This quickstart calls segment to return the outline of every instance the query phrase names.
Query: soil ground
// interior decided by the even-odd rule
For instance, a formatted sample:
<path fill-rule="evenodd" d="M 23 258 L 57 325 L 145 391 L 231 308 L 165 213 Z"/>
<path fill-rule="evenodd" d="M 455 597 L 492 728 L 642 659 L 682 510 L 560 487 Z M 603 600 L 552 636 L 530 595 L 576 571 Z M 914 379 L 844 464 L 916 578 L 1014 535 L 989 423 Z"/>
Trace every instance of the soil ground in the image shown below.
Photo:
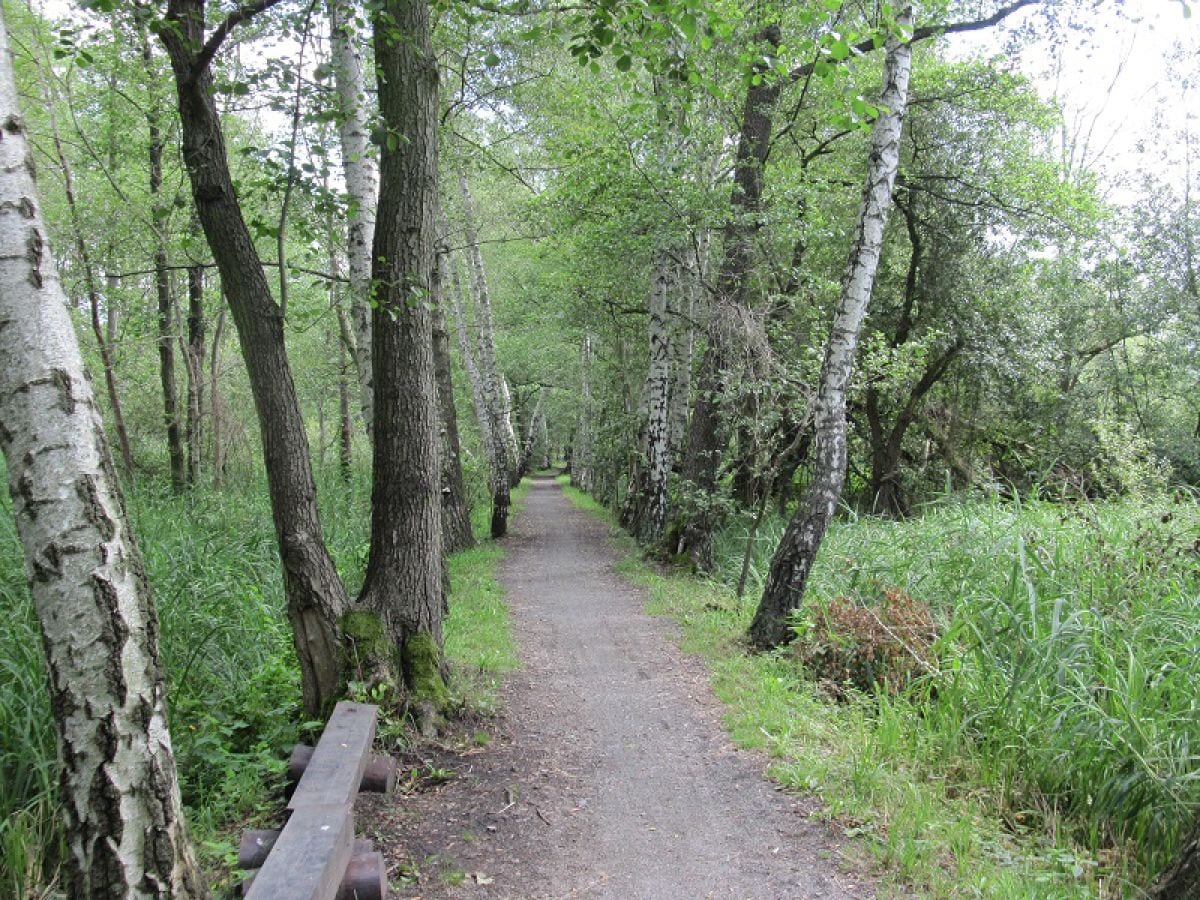
<path fill-rule="evenodd" d="M 409 765 L 441 785 L 387 798 L 363 797 L 358 820 L 386 852 L 393 883 L 408 898 L 609 898 L 659 900 L 678 898 L 857 898 L 873 896 L 872 886 L 839 867 L 838 841 L 827 824 L 810 821 L 811 804 L 777 790 L 762 777 L 765 757 L 734 749 L 719 723 L 720 705 L 712 695 L 702 661 L 680 653 L 672 623 L 645 615 L 645 594 L 614 571 L 619 554 L 607 543 L 605 524 L 573 507 L 553 480 L 537 478 L 508 538 L 500 572 L 523 662 L 504 687 L 501 715 L 480 724 L 491 736 L 487 746 L 468 749 L 425 747 Z"/>

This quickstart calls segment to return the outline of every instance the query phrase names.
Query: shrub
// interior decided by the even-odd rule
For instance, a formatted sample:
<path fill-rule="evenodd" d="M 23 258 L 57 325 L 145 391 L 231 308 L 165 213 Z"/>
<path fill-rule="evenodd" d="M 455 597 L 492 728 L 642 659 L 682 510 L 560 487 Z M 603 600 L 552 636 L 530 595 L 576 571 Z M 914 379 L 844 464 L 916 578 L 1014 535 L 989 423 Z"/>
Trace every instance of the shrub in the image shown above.
<path fill-rule="evenodd" d="M 928 605 L 896 587 L 882 587 L 877 602 L 867 603 L 844 597 L 836 597 L 824 603 L 812 604 L 795 622 L 797 637 L 793 650 L 807 670 L 837 696 L 846 684 L 865 692 L 880 690 L 892 695 L 902 692 L 916 679 L 936 669 L 935 643 L 941 631 Z"/>

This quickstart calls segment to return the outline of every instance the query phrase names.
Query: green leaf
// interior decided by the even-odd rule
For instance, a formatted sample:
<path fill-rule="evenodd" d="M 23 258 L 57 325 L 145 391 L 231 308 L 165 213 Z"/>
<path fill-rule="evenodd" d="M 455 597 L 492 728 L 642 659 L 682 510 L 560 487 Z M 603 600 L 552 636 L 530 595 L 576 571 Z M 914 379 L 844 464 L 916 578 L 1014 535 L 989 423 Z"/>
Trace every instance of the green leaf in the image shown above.
<path fill-rule="evenodd" d="M 850 54 L 850 48 L 848 43 L 843 39 L 839 39 L 832 44 L 829 49 L 830 56 L 835 60 L 840 62 L 848 58 Z"/>
<path fill-rule="evenodd" d="M 498 66 L 500 63 L 500 57 L 494 52 L 488 52 L 484 58 L 484 65 L 490 68 Z"/>
<path fill-rule="evenodd" d="M 629 54 L 624 54 L 616 60 L 616 66 L 619 71 L 628 72 L 632 66 L 632 59 Z"/>

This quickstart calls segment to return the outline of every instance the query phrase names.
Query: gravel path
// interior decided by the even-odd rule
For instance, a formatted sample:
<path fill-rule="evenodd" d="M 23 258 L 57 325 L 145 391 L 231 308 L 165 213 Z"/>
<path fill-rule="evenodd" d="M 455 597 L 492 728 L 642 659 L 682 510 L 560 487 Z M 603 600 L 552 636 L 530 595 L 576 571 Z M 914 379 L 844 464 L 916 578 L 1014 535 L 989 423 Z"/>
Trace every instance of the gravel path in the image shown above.
<path fill-rule="evenodd" d="M 838 869 L 837 844 L 827 827 L 807 820 L 802 802 L 779 792 L 761 777 L 763 757 L 733 749 L 719 723 L 719 711 L 700 660 L 680 654 L 672 625 L 644 614 L 645 595 L 613 570 L 618 557 L 606 539 L 606 526 L 574 508 L 552 480 L 536 479 L 506 544 L 501 574 L 524 664 L 505 689 L 503 719 L 486 725 L 495 735 L 490 746 L 476 751 L 430 754 L 429 763 L 458 773 L 447 785 L 387 803 L 368 800 L 360 821 L 377 823 L 373 833 L 388 847 L 393 876 L 402 867 L 413 873 L 401 897 L 562 898 L 855 898 L 872 896 L 871 888 Z"/>

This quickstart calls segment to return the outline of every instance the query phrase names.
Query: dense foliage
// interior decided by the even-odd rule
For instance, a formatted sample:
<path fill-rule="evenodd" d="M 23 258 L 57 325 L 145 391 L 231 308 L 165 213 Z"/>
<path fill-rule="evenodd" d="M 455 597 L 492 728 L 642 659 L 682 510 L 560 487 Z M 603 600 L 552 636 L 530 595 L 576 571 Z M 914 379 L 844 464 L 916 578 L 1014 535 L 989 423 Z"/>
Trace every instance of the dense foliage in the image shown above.
<path fill-rule="evenodd" d="M 986 17 L 997 5 L 933 2 L 917 8 L 913 74 L 890 218 L 848 395 L 849 470 L 841 508 L 793 624 L 797 645 L 761 658 L 731 652 L 717 675 L 725 697 L 770 738 L 788 784 L 822 793 L 830 816 L 846 815 L 913 884 L 945 889 L 932 870 L 1015 854 L 1069 893 L 1144 886 L 1167 864 L 1200 805 L 1195 704 L 1200 636 L 1196 491 L 1200 483 L 1200 314 L 1194 54 L 1183 41 L 1163 59 L 1164 116 L 1138 158 L 1102 161 L 1081 118 L 1013 63 L 1020 50 L 1077 41 L 1091 13 L 1080 4 L 1055 4 L 1005 32 L 1007 56 L 965 55 L 932 27 Z M 667 527 L 641 548 L 658 561 L 679 561 L 682 531 L 701 519 L 716 529 L 711 610 L 664 586 L 664 603 L 724 651 L 746 625 L 792 511 L 813 477 L 815 393 L 855 226 L 879 91 L 882 46 L 895 24 L 882 6 L 846 3 L 602 2 L 555 13 L 533 5 L 435 3 L 434 39 L 441 68 L 441 285 L 449 308 L 455 399 L 470 508 L 486 518 L 496 450 L 473 374 L 490 317 L 514 440 L 535 462 L 562 462 L 600 504 L 636 524 L 649 466 L 652 366 L 669 373 Z M 184 795 L 210 864 L 228 850 L 228 825 L 261 807 L 283 751 L 304 726 L 252 396 L 212 258 L 194 218 L 167 65 L 143 16 L 112 2 L 57 22 L 11 2 L 5 8 L 55 251 L 116 447 L 125 435 L 132 463 L 122 478 L 157 602 Z M 237 30 L 213 65 L 239 200 L 285 316 L 287 348 L 317 472 L 325 536 L 344 584 L 361 583 L 368 550 L 370 443 L 358 403 L 345 220 L 358 203 L 345 188 L 327 10 L 282 2 Z M 58 857 L 53 744 L 34 619 L 7 504 L 0 516 L 0 722 L 0 891 L 32 894 L 52 883 Z M 979 800 L 962 818 L 991 817 L 982 838 L 934 828 L 931 869 L 906 864 L 905 805 L 891 796 L 903 778 Z M 487 547 L 459 559 L 473 626 L 450 625 L 449 652 L 499 671 L 512 653 L 480 636 L 501 630 Z M 715 489 L 703 491 L 684 477 L 691 414 L 702 400 L 720 410 Z M 739 205 L 734 184 L 750 112 L 767 118 L 760 199 Z M 801 752 L 806 724 L 856 734 L 881 760 L 879 777 L 831 758 L 848 747 L 825 734 Z M 776 684 L 794 721 L 752 719 Z M 726 347 L 713 386 L 701 383 L 709 350 Z M 399 142 L 379 127 L 369 156 Z M 457 184 L 461 175 L 475 200 L 473 222 Z M 473 249 L 491 292 L 485 311 Z"/>

